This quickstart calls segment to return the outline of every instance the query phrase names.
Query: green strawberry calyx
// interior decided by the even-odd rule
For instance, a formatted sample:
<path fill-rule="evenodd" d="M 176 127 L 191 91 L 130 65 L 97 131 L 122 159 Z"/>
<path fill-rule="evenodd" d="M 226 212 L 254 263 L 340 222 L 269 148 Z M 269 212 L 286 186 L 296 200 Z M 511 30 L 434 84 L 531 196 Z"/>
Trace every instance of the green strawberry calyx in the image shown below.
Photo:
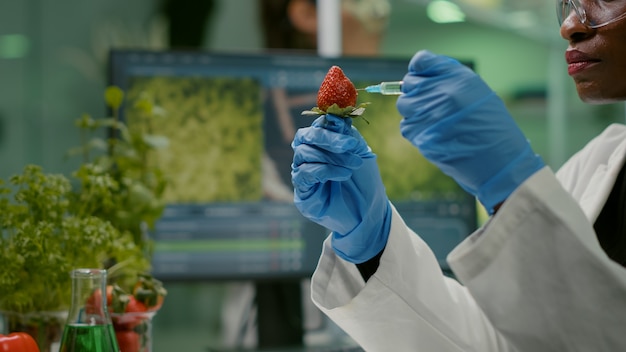
<path fill-rule="evenodd" d="M 329 108 L 325 111 L 316 106 L 309 110 L 304 111 L 300 114 L 305 115 L 321 115 L 332 114 L 341 117 L 345 118 L 349 117 L 353 118 L 362 117 L 361 115 L 365 112 L 365 107 L 371 103 L 368 102 L 359 104 L 357 107 L 352 106 L 348 106 L 343 108 L 339 107 L 339 105 L 335 103 L 328 107 Z"/>

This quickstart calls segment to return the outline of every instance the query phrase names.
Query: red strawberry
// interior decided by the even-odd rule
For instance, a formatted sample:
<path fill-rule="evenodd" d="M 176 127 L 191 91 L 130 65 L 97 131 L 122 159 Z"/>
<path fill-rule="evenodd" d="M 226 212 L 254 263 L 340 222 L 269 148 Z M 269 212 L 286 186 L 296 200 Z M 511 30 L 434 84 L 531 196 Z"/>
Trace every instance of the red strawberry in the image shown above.
<path fill-rule="evenodd" d="M 354 118 L 359 117 L 365 112 L 365 106 L 370 103 L 362 103 L 356 106 L 357 98 L 357 91 L 350 79 L 346 77 L 341 68 L 337 66 L 332 66 L 329 70 L 320 86 L 317 97 L 317 106 L 309 110 L 301 112 L 304 115 L 323 115 L 330 114 L 346 118 L 349 117 Z"/>
<path fill-rule="evenodd" d="M 344 73 L 340 67 L 336 66 L 332 66 L 326 75 L 319 89 L 317 99 L 317 107 L 323 111 L 327 111 L 330 106 L 337 104 L 339 108 L 356 107 L 357 97 L 357 92 L 354 85 Z"/>

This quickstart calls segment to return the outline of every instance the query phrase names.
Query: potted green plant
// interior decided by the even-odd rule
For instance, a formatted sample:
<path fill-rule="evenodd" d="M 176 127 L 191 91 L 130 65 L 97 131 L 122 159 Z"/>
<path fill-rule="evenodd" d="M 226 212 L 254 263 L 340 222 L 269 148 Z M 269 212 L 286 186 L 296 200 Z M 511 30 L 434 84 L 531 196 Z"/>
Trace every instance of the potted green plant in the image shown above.
<path fill-rule="evenodd" d="M 156 150 L 167 145 L 167 139 L 149 134 L 150 121 L 159 112 L 147 97 L 138 100 L 131 108 L 137 110 L 137 120 L 131 128 L 118 117 L 124 98 L 123 92 L 117 87 L 108 87 L 105 93 L 105 100 L 112 112 L 112 117 L 96 119 L 86 114 L 75 122 L 82 135 L 81 145 L 69 153 L 83 157 L 80 167 L 70 176 L 45 173 L 39 165 L 27 165 L 20 174 L 0 182 L 0 309 L 8 323 L 8 331 L 26 331 L 36 338 L 42 351 L 48 351 L 52 342 L 59 341 L 64 321 L 63 312 L 67 310 L 71 300 L 71 270 L 78 267 L 105 268 L 112 283 L 131 293 L 138 277 L 144 277 L 150 268 L 151 242 L 146 233 L 161 215 L 164 208 L 162 196 L 167 184 L 164 174 L 150 158 Z"/>

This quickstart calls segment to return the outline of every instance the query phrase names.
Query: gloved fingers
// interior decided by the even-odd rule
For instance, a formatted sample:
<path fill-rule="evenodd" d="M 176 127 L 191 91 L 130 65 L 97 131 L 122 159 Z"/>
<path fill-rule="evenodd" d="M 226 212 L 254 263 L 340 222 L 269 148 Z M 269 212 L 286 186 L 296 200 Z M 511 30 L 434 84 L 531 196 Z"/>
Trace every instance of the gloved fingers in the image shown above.
<path fill-rule="evenodd" d="M 294 150 L 303 144 L 314 146 L 319 149 L 332 153 L 350 153 L 358 155 L 363 158 L 374 157 L 367 143 L 357 130 L 353 128 L 350 134 L 337 133 L 327 129 L 318 127 L 309 127 L 307 128 L 302 128 L 297 131 L 292 144 Z"/>
<path fill-rule="evenodd" d="M 414 75 L 426 77 L 435 76 L 439 76 L 464 66 L 457 60 L 447 56 L 435 54 L 427 50 L 423 50 L 417 52 L 412 58 L 409 63 L 408 69 L 408 73 Z"/>
<path fill-rule="evenodd" d="M 353 174 L 353 170 L 341 166 L 335 165 L 311 163 L 306 163 L 298 166 L 292 165 L 292 182 L 296 190 L 302 192 L 308 192 L 315 184 L 323 184 L 330 181 L 335 181 L 339 182 L 349 180 Z"/>
<path fill-rule="evenodd" d="M 493 91 L 485 91 L 478 88 L 472 91 L 462 92 L 457 95 L 448 96 L 446 91 L 436 95 L 427 93 L 431 98 L 427 100 L 415 98 L 411 99 L 400 97 L 396 103 L 398 111 L 404 117 L 401 121 L 400 126 L 401 134 L 409 140 L 413 141 L 423 132 L 433 127 L 442 132 L 446 129 L 457 131 L 461 130 L 461 124 L 468 127 L 461 133 L 469 133 L 491 128 L 488 124 L 493 123 L 498 124 L 502 121 L 490 121 L 490 118 L 498 116 L 503 119 L 509 118 L 508 112 L 504 108 L 500 114 L 487 115 L 483 122 L 487 125 L 477 124 L 475 120 L 467 121 L 467 117 L 482 110 L 494 110 L 491 105 L 500 101 Z"/>
<path fill-rule="evenodd" d="M 468 67 L 453 59 L 447 58 L 447 61 L 436 63 L 430 69 L 425 68 L 421 71 L 411 71 L 412 67 L 408 68 L 411 70 L 403 77 L 403 82 L 402 89 L 404 94 L 402 96 L 413 97 L 426 96 L 430 99 L 434 93 L 448 93 L 443 96 L 453 96 L 461 92 L 465 92 L 470 93 L 475 90 L 481 81 L 477 74 Z M 489 90 L 485 83 L 483 86 Z"/>
<path fill-rule="evenodd" d="M 312 145 L 302 144 L 294 148 L 293 166 L 299 166 L 305 163 L 330 164 L 330 165 L 341 166 L 345 168 L 354 169 L 358 168 L 363 164 L 363 160 L 358 156 L 348 152 L 342 153 L 335 153 L 329 152 Z"/>
<path fill-rule="evenodd" d="M 327 184 L 319 184 L 312 188 L 310 192 L 304 193 L 296 192 L 294 199 L 294 204 L 304 216 L 334 232 L 347 233 L 356 226 L 358 225 L 360 216 L 357 211 L 349 206 L 342 197 L 337 198 L 336 194 L 342 194 L 344 184 L 329 183 Z"/>
<path fill-rule="evenodd" d="M 399 97 L 396 103 L 396 106 L 401 115 L 407 118 L 419 119 L 424 115 L 428 115 L 434 113 L 438 113 L 437 109 L 448 106 L 447 109 L 453 109 L 457 106 L 450 107 L 450 101 L 456 93 L 457 82 L 468 73 L 459 70 L 462 66 L 459 62 L 448 57 L 434 54 L 428 51 L 420 51 L 414 55 L 410 62 L 408 71 L 403 78 L 403 83 L 402 90 L 404 94 Z"/>
<path fill-rule="evenodd" d="M 340 117 L 332 114 L 327 114 L 321 116 L 314 121 L 311 126 L 323 128 L 327 130 L 342 134 L 351 135 L 352 131 L 352 119 Z"/>
<path fill-rule="evenodd" d="M 371 157 L 372 153 L 365 140 L 355 127 L 352 126 L 352 118 L 345 118 L 330 114 L 328 114 L 319 118 L 313 122 L 312 126 L 317 127 L 343 135 L 350 136 L 356 140 L 356 144 L 352 147 L 352 151 L 358 154 L 362 157 Z"/>
<path fill-rule="evenodd" d="M 327 130 L 323 128 L 313 127 L 308 127 L 306 128 L 302 128 L 297 131 L 291 146 L 294 150 L 301 145 L 311 145 L 323 150 L 333 153 L 343 153 L 355 149 L 359 141 L 351 136 Z"/>
<path fill-rule="evenodd" d="M 416 53 L 410 61 L 407 74 L 404 76 L 402 89 L 405 94 L 418 94 L 426 89 L 425 85 L 438 85 L 447 80 L 457 81 L 463 77 L 472 77 L 477 75 L 471 69 L 457 60 L 448 56 L 438 55 L 426 50 L 423 50 Z"/>
<path fill-rule="evenodd" d="M 396 104 L 397 109 L 404 118 L 401 123 L 401 130 L 403 137 L 413 141 L 418 135 L 434 125 L 447 121 L 451 123 L 456 119 L 462 120 L 471 115 L 473 111 L 493 103 L 499 99 L 486 83 L 475 73 L 469 68 L 452 59 L 435 55 L 429 53 L 425 54 L 418 53 L 414 58 L 410 67 L 417 66 L 420 72 L 409 72 L 403 79 L 403 89 L 405 93 L 398 98 Z M 430 62 L 434 67 L 430 70 L 424 66 Z M 475 125 L 475 129 L 481 127 Z"/>
<path fill-rule="evenodd" d="M 297 209 L 307 218 L 325 227 L 333 232 L 332 245 L 338 255 L 346 260 L 356 263 L 364 261 L 379 253 L 387 241 L 391 220 L 391 211 L 379 171 L 375 156 L 370 158 L 360 158 L 352 153 L 338 154 L 324 152 L 314 146 L 302 144 L 295 148 L 296 156 L 292 165 L 292 181 L 295 187 L 294 202 Z M 348 156 L 355 159 L 354 169 L 335 164 L 334 158 L 344 159 Z M 310 162 L 301 162 L 306 159 L 316 160 L 320 158 L 324 159 L 328 157 L 332 160 L 328 163 Z"/>

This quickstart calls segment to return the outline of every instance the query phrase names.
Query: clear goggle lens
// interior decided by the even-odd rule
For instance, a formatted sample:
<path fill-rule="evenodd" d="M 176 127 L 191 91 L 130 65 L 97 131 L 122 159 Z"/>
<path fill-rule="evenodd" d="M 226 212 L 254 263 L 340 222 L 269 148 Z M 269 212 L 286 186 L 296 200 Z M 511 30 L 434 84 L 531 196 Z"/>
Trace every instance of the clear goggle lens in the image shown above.
<path fill-rule="evenodd" d="M 588 1 L 583 4 L 578 0 L 557 0 L 557 18 L 560 26 L 573 11 L 580 22 L 590 28 L 599 28 L 622 19 L 626 17 L 626 5 L 620 1 L 605 2 L 607 1 Z"/>

